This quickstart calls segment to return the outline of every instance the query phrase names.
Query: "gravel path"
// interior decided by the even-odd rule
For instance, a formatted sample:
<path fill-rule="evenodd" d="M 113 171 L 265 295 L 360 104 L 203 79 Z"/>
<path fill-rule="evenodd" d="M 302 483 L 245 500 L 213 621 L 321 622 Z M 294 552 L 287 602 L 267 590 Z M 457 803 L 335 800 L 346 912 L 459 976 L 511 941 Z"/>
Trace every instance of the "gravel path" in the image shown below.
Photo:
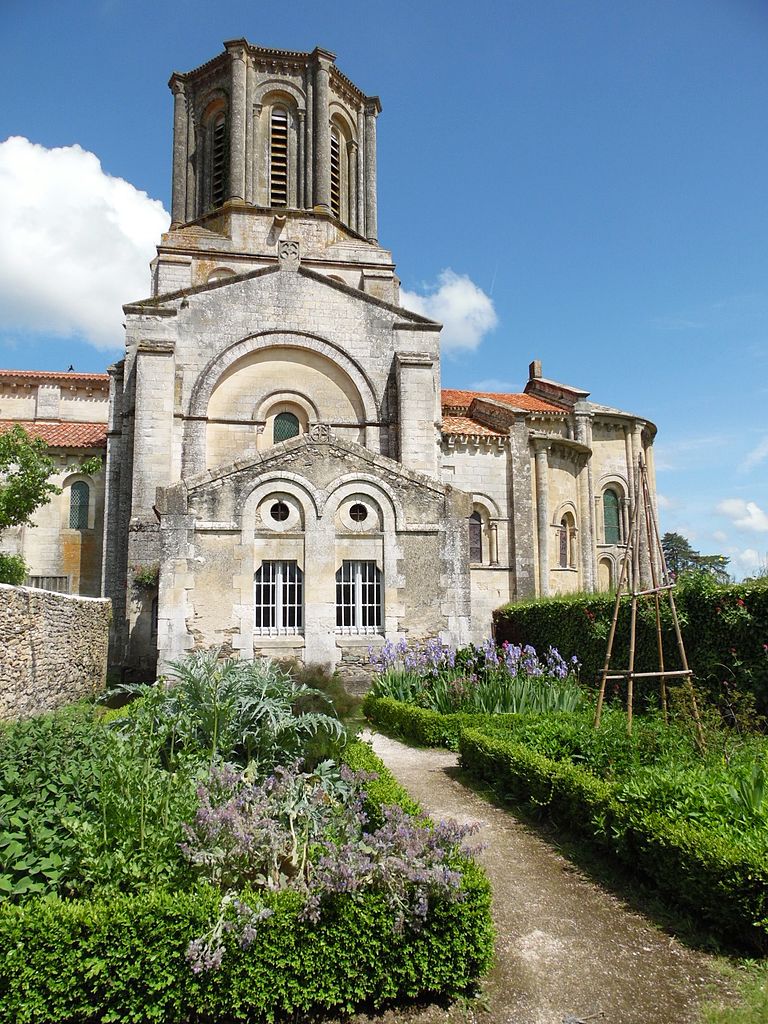
<path fill-rule="evenodd" d="M 456 754 L 442 750 L 415 749 L 378 734 L 372 735 L 373 747 L 397 778 L 434 818 L 454 818 L 460 822 L 477 820 L 483 823 L 479 839 L 488 846 L 480 858 L 492 882 L 494 918 L 497 930 L 497 964 L 483 986 L 484 997 L 475 1004 L 417 1008 L 355 1018 L 356 1024 L 375 1021 L 379 1024 L 458 1022 L 465 1024 L 577 1024 L 581 1021 L 603 1020 L 612 1024 L 694 1024 L 699 1003 L 722 987 L 710 958 L 683 946 L 593 882 L 506 811 L 489 804 L 458 781 Z"/>

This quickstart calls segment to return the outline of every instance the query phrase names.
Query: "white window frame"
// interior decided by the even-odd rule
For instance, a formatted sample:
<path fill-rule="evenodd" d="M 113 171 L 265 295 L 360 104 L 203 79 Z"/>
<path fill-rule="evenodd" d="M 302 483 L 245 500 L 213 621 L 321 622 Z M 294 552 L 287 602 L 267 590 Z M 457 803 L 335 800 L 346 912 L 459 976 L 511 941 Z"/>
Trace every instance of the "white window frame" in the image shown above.
<path fill-rule="evenodd" d="M 296 560 L 270 560 L 264 559 L 254 577 L 254 634 L 261 636 L 282 636 L 301 635 L 304 631 L 303 588 L 304 582 L 303 573 Z M 264 601 L 264 588 L 271 588 L 272 600 Z M 289 625 L 287 620 L 292 609 L 295 614 L 295 625 Z M 261 601 L 257 600 L 257 587 L 262 587 Z M 272 620 L 273 625 L 263 625 L 264 617 Z M 294 600 L 286 600 L 286 596 L 291 594 L 292 587 Z M 260 616 L 262 625 L 257 625 L 256 621 Z"/>
<path fill-rule="evenodd" d="M 336 609 L 337 621 L 336 632 L 345 635 L 373 635 L 383 633 L 384 616 L 383 611 L 383 585 L 382 574 L 374 560 L 349 560 L 345 559 L 336 574 Z M 365 589 L 372 585 L 374 597 L 372 602 L 365 602 Z M 351 587 L 351 601 L 345 601 L 343 587 Z M 364 625 L 363 621 L 367 618 L 370 622 L 371 616 L 376 620 L 374 624 Z M 346 618 L 351 619 L 347 625 L 342 621 Z"/>

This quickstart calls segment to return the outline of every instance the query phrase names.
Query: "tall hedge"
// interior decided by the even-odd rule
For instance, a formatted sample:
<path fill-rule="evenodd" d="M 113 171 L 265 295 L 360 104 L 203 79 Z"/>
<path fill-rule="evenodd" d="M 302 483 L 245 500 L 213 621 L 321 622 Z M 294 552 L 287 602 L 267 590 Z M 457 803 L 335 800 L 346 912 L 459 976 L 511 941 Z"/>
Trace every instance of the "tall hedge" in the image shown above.
<path fill-rule="evenodd" d="M 754 693 L 758 710 L 768 715 L 768 586 L 762 584 L 719 586 L 698 575 L 677 586 L 674 594 L 687 656 L 697 684 L 716 694 L 725 685 Z M 615 597 L 606 593 L 540 600 L 504 606 L 494 614 L 494 634 L 497 641 L 531 645 L 540 651 L 554 645 L 566 659 L 576 654 L 582 664 L 581 679 L 586 685 L 597 685 L 605 657 Z M 635 670 L 652 671 L 658 668 L 654 600 L 640 599 Z M 611 666 L 626 669 L 629 649 L 629 597 L 622 598 Z M 665 664 L 668 669 L 679 669 L 680 665 L 668 600 L 661 600 Z M 657 680 L 642 680 L 636 690 L 642 693 L 656 692 Z"/>

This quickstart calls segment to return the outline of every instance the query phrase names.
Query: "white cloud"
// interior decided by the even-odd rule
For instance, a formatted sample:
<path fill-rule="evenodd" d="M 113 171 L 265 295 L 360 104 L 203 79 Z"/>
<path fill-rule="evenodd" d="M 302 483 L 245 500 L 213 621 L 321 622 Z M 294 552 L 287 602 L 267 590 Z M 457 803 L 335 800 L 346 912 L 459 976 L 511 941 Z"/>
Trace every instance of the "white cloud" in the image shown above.
<path fill-rule="evenodd" d="M 721 501 L 716 508 L 717 512 L 729 518 L 737 528 L 753 532 L 768 532 L 768 515 L 754 502 L 733 498 Z"/>
<path fill-rule="evenodd" d="M 168 229 L 170 218 L 159 201 L 153 200 L 124 180 L 106 175 L 97 157 L 77 145 L 49 150 L 21 137 L 10 137 L 0 146 L 0 328 L 13 331 L 40 331 L 64 336 L 79 335 L 98 348 L 117 348 L 123 341 L 121 305 L 149 293 L 149 262 L 162 232 Z"/>
<path fill-rule="evenodd" d="M 496 326 L 498 321 L 492 299 L 466 275 L 459 275 L 449 268 L 440 273 L 437 284 L 429 287 L 425 295 L 401 289 L 401 302 L 406 308 L 442 323 L 441 345 L 445 351 L 476 350 L 484 336 Z"/>
<path fill-rule="evenodd" d="M 759 465 L 768 458 L 768 436 L 765 436 L 747 455 L 744 459 L 740 467 L 741 471 L 748 471 Z"/>
<path fill-rule="evenodd" d="M 668 497 L 660 493 L 657 493 L 656 498 L 658 508 L 665 510 L 671 509 L 675 506 L 675 502 Z"/>
<path fill-rule="evenodd" d="M 723 531 L 718 529 L 712 532 L 712 537 L 716 542 L 721 543 L 725 543 L 728 539 L 728 535 Z"/>

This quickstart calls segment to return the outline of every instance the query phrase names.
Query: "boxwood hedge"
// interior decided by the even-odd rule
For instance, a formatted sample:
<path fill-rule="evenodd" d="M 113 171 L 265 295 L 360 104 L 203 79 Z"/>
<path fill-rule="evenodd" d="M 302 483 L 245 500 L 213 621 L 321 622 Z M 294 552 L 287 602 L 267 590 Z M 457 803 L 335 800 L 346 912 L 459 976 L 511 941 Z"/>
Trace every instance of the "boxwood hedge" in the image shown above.
<path fill-rule="evenodd" d="M 434 904 L 422 930 L 394 934 L 393 913 L 375 892 L 359 898 L 335 897 L 316 925 L 299 920 L 300 898 L 295 892 L 272 893 L 266 898 L 275 915 L 260 924 L 259 938 L 244 952 L 230 934 L 222 968 L 195 976 L 185 958 L 188 942 L 204 933 L 218 911 L 221 894 L 204 884 L 185 892 L 151 890 L 139 895 L 75 901 L 46 897 L 0 908 L 0 946 L 4 954 L 0 971 L 0 1024 L 84 1024 L 88 1022 L 161 1022 L 165 1024 L 308 1019 L 311 1014 L 348 1012 L 364 1001 L 379 1006 L 393 998 L 459 994 L 488 969 L 492 953 L 489 884 L 474 862 L 463 865 L 464 902 Z M 354 743 L 346 758 L 353 768 L 377 771 L 380 780 L 371 787 L 371 802 L 400 802 L 411 812 L 419 809 L 367 746 Z"/>
<path fill-rule="evenodd" d="M 703 918 L 732 941 L 762 953 L 768 952 L 768 864 L 763 856 L 746 846 L 740 847 L 709 829 L 688 821 L 674 822 L 656 813 L 645 813 L 615 799 L 616 785 L 600 779 L 570 761 L 554 761 L 502 735 L 490 735 L 478 729 L 466 729 L 460 736 L 461 763 L 473 774 L 492 783 L 503 794 L 519 802 L 545 808 L 553 820 L 619 858 L 672 901 Z"/>
<path fill-rule="evenodd" d="M 460 713 L 444 714 L 386 697 L 376 697 L 369 693 L 364 699 L 362 708 L 366 717 L 386 731 L 418 745 L 458 749 L 459 736 L 463 728 L 487 725 L 502 725 L 513 719 L 514 715 L 502 714 L 494 715 L 478 713 Z"/>

